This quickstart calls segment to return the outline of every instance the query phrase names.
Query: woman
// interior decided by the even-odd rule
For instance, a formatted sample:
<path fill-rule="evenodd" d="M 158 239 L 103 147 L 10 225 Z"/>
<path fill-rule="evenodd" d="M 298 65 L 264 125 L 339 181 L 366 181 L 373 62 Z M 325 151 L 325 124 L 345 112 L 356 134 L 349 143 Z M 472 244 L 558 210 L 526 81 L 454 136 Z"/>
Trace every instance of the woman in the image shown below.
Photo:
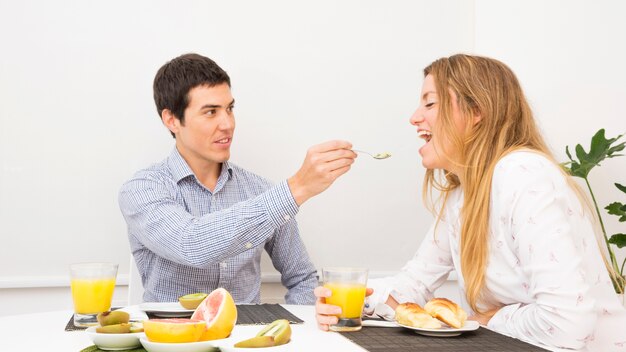
<path fill-rule="evenodd" d="M 424 188 L 425 200 L 433 190 L 440 191 L 440 202 L 430 205 L 437 217 L 416 254 L 396 276 L 369 281 L 367 307 L 396 307 L 399 303 L 412 302 L 424 305 L 453 270 L 457 272 L 459 284 L 472 311 L 471 318 L 496 331 L 551 348 L 586 349 L 596 351 L 626 350 L 626 334 L 622 337 L 619 328 L 626 326 L 626 314 L 614 292 L 584 203 L 572 180 L 560 169 L 541 136 L 517 79 L 507 65 L 493 59 L 466 55 L 455 55 L 434 62 L 424 70 L 421 104 L 409 121 L 426 143 L 419 150 L 426 172 Z M 323 303 L 331 292 L 321 286 L 314 291 L 317 297 L 316 316 L 321 329 L 327 330 L 339 308 Z"/>

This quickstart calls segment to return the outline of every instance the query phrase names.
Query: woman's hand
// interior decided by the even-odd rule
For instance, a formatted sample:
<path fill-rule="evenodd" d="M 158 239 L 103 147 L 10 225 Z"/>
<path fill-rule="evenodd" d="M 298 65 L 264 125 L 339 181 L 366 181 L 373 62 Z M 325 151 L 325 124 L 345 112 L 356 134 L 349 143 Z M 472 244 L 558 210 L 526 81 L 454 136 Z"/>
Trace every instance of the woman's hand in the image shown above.
<path fill-rule="evenodd" d="M 480 324 L 484 326 L 487 326 L 491 318 L 498 312 L 500 308 L 495 308 L 482 313 L 476 313 L 468 318 L 468 320 L 474 320 L 478 322 Z"/>
<path fill-rule="evenodd" d="M 325 303 L 326 297 L 330 297 L 332 294 L 331 290 L 327 288 L 322 286 L 318 286 L 314 291 L 315 296 L 317 297 L 315 310 L 316 312 L 316 318 L 318 326 L 321 330 L 328 331 L 329 329 L 329 325 L 337 324 L 338 320 L 337 315 L 341 314 L 341 307 Z M 367 287 L 366 292 L 366 296 L 373 294 L 373 289 Z"/>

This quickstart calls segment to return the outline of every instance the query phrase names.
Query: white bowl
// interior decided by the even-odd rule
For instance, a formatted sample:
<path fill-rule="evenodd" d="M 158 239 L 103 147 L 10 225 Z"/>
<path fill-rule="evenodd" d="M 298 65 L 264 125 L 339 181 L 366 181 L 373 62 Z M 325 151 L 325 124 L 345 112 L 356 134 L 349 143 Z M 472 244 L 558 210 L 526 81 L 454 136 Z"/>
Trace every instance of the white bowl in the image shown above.
<path fill-rule="evenodd" d="M 141 346 L 140 338 L 145 336 L 144 332 L 134 333 L 122 333 L 118 334 L 102 333 L 97 333 L 95 325 L 86 329 L 85 331 L 97 347 L 102 350 L 125 350 Z"/>
<path fill-rule="evenodd" d="M 218 351 L 217 346 L 215 342 L 221 340 L 214 340 L 198 342 L 178 343 L 166 343 L 152 342 L 147 339 L 148 338 L 144 336 L 140 338 L 140 342 L 143 346 L 148 352 L 205 352 L 212 351 L 214 347 L 216 351 Z"/>

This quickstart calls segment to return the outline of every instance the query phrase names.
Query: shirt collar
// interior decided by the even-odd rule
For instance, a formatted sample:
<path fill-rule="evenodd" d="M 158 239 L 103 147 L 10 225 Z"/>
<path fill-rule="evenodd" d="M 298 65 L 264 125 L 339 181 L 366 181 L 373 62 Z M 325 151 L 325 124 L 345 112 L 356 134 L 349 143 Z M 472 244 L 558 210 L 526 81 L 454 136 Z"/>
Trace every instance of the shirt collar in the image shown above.
<path fill-rule="evenodd" d="M 176 147 L 174 147 L 167 161 L 168 165 L 170 169 L 174 179 L 177 183 L 181 180 L 187 177 L 191 176 L 195 176 L 192 170 L 184 159 L 180 154 Z M 222 163 L 221 175 L 220 173 L 216 187 L 216 191 L 220 187 L 222 183 L 230 179 L 233 171 L 232 167 L 228 161 Z"/>

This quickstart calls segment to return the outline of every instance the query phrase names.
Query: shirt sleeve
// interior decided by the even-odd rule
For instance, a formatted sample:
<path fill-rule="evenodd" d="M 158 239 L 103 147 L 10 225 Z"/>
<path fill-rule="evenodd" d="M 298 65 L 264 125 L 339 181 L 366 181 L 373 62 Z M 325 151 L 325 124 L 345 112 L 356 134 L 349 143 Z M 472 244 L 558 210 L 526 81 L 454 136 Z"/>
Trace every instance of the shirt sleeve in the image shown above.
<path fill-rule="evenodd" d="M 369 280 L 368 286 L 375 290 L 366 302 L 366 308 L 372 308 L 381 303 L 385 303 L 390 295 L 399 303 L 410 302 L 418 303 L 423 306 L 428 301 L 433 298 L 434 293 L 447 279 L 450 272 L 454 269 L 449 241 L 448 225 L 441 221 L 431 226 L 414 257 L 394 276 L 385 278 Z"/>
<path fill-rule="evenodd" d="M 551 347 L 582 348 L 593 331 L 597 317 L 594 311 L 595 300 L 588 295 L 589 285 L 583 269 L 582 248 L 585 238 L 594 241 L 593 234 L 578 233 L 587 230 L 575 226 L 583 215 L 581 206 L 562 173 L 550 161 L 535 164 L 521 165 L 497 176 L 494 174 L 492 202 L 493 209 L 509 209 L 511 222 L 511 245 L 518 258 L 520 267 L 526 280 L 519 289 L 527 290 L 530 302 L 510 304 L 500 309 L 488 323 L 488 327 L 496 331 L 522 339 L 539 342 Z"/>
<path fill-rule="evenodd" d="M 298 209 L 285 180 L 256 197 L 240 202 L 229 208 L 207 214 L 203 216 L 195 216 L 189 212 L 175 199 L 175 195 L 167 181 L 148 176 L 139 176 L 124 185 L 119 193 L 119 205 L 127 224 L 129 234 L 136 237 L 151 251 L 171 261 L 184 265 L 201 268 L 244 252 L 252 246 L 263 245 L 276 229 L 290 220 L 297 213 Z"/>
<path fill-rule="evenodd" d="M 318 283 L 317 271 L 310 260 L 308 254 L 299 234 L 297 223 L 295 219 L 292 220 L 278 228 L 275 235 L 266 243 L 265 248 L 271 258 L 273 265 L 281 274 L 281 282 L 288 290 L 285 296 L 285 300 L 287 304 L 315 304 L 315 297 L 313 292 Z"/>

